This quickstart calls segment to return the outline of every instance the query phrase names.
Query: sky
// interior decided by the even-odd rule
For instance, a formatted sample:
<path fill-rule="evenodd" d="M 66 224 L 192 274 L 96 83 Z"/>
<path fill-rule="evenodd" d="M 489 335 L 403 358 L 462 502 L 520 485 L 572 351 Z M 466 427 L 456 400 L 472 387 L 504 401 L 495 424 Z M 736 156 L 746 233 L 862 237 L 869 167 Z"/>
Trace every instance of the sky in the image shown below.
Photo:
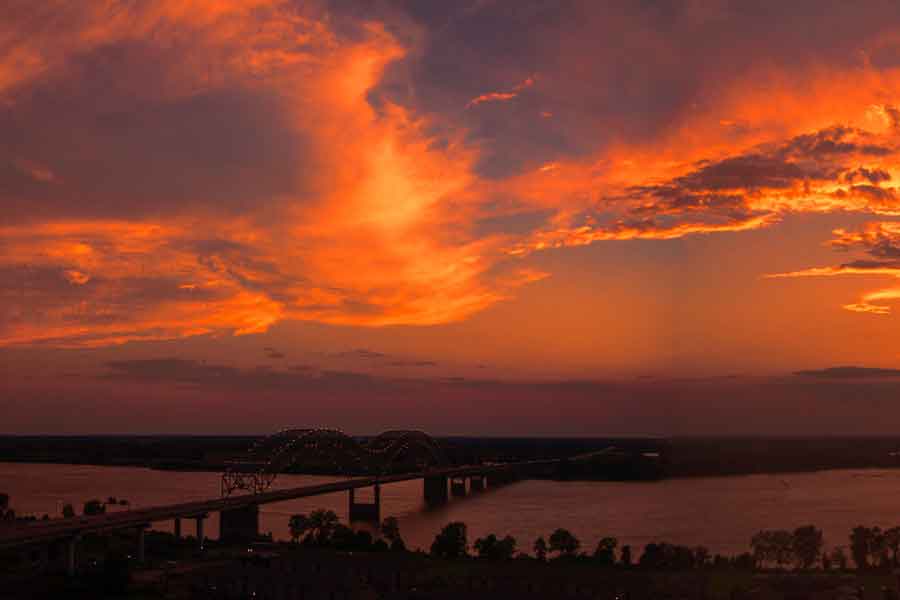
<path fill-rule="evenodd" d="M 361 434 L 408 427 L 440 434 L 543 435 L 830 434 L 891 433 L 900 425 L 900 318 L 900 15 L 894 1 L 775 1 L 405 0 L 108 0 L 89 2 L 10 0 L 0 23 L 0 433 L 262 433 L 282 428 L 326 425 Z"/>

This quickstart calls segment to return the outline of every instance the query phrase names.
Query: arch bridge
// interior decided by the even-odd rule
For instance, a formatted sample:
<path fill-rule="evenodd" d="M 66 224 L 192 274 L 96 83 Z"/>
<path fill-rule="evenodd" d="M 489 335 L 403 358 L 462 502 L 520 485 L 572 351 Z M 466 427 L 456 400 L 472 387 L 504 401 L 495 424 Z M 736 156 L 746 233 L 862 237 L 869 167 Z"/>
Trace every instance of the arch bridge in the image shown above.
<path fill-rule="evenodd" d="M 390 430 L 361 442 L 338 429 L 318 429 L 286 429 L 257 441 L 242 456 L 227 462 L 222 477 L 221 489 L 223 498 L 240 491 L 258 494 L 270 489 L 278 475 L 299 466 L 331 474 L 382 476 L 396 473 L 422 471 L 451 466 L 439 443 L 426 433 L 412 430 Z"/>
<path fill-rule="evenodd" d="M 144 531 L 154 522 L 173 520 L 175 536 L 181 537 L 181 519 L 196 520 L 196 539 L 202 550 L 204 542 L 204 523 L 210 513 L 219 512 L 220 539 L 256 539 L 259 535 L 259 505 L 346 491 L 350 501 L 349 520 L 380 521 L 380 485 L 422 479 L 425 502 L 430 505 L 446 503 L 450 495 L 462 496 L 516 480 L 520 477 L 557 471 L 566 459 L 531 460 L 512 463 L 488 463 L 464 466 L 451 466 L 438 442 L 421 431 L 389 431 L 369 439 L 357 440 L 335 429 L 287 429 L 257 441 L 246 453 L 228 464 L 222 476 L 222 495 L 218 498 L 165 506 L 150 507 L 74 519 L 55 519 L 6 528 L 0 532 L 0 550 L 63 544 L 65 548 L 65 569 L 72 575 L 78 570 L 77 547 L 82 536 L 93 533 L 132 529 L 136 531 L 138 561 L 144 558 Z M 278 473 L 305 462 L 328 468 L 333 472 L 362 475 L 344 480 L 275 490 L 270 489 Z M 356 502 L 355 490 L 374 487 L 374 502 Z"/>

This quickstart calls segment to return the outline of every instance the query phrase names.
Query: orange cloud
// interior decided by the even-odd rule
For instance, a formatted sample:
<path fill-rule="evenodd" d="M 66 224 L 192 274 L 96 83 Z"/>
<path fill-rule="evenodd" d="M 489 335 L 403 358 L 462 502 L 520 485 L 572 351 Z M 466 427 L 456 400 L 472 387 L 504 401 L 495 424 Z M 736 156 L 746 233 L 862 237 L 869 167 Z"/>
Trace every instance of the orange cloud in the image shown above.
<path fill-rule="evenodd" d="M 534 85 L 537 76 L 531 76 L 515 86 L 508 92 L 492 92 L 480 95 L 470 100 L 466 105 L 466 109 L 472 108 L 480 104 L 489 102 L 506 101 L 516 98 L 522 91 Z M 548 117 L 552 114 L 544 112 L 542 116 Z"/>
<path fill-rule="evenodd" d="M 828 243 L 837 250 L 846 252 L 856 250 L 864 251 L 869 257 L 836 266 L 818 267 L 789 272 L 772 274 L 765 276 L 771 278 L 786 278 L 852 275 L 885 276 L 900 278 L 900 222 L 870 222 L 860 231 L 849 231 L 841 228 L 834 231 L 836 237 Z M 883 315 L 891 314 L 891 308 L 883 303 L 900 299 L 900 288 L 888 288 L 865 293 L 858 302 L 846 304 L 843 308 L 855 312 Z"/>
<path fill-rule="evenodd" d="M 1 230 L 0 267 L 11 274 L 3 294 L 10 316 L 0 328 L 0 344 L 45 343 L 63 346 L 89 346 L 225 332 L 240 334 L 260 332 L 284 318 L 357 325 L 434 324 L 462 319 L 507 297 L 510 290 L 543 276 L 524 267 L 497 271 L 497 238 L 458 239 L 440 232 L 465 225 L 471 212 L 466 199 L 475 153 L 456 140 L 435 140 L 426 121 L 389 102 L 376 110 L 367 98 L 388 64 L 403 56 L 404 50 L 380 24 L 366 24 L 353 42 L 339 40 L 324 22 L 301 16 L 277 2 L 233 5 L 163 3 L 152 9 L 124 10 L 111 21 L 83 24 L 80 50 L 127 37 L 140 37 L 155 25 L 180 23 L 199 32 L 187 63 L 172 66 L 173 84 L 159 101 L 171 102 L 204 86 L 243 86 L 252 81 L 254 93 L 274 96 L 292 135 L 304 141 L 310 164 L 297 164 L 297 192 L 269 199 L 266 208 L 239 216 L 185 204 L 178 214 L 138 219 L 34 220 Z M 212 80 L 200 56 L 209 56 L 220 73 Z M 39 72 L 31 82 L 19 80 L 6 85 L 40 84 Z"/>
<path fill-rule="evenodd" d="M 613 120 L 577 121 L 563 103 L 541 102 L 540 127 L 562 127 L 573 120 L 585 144 L 557 144 L 512 176 L 484 177 L 485 142 L 445 115 L 425 113 L 396 101 L 380 87 L 392 74 L 389 66 L 415 55 L 418 31 L 402 32 L 378 22 L 354 22 L 351 35 L 332 12 L 276 0 L 58 4 L 19 10 L 0 26 L 0 39 L 10 40 L 0 61 L 0 103 L 24 113 L 40 94 L 54 87 L 85 94 L 95 112 L 64 130 L 78 133 L 79 162 L 68 165 L 34 152 L 11 158 L 25 189 L 60 210 L 32 210 L 18 197 L 5 199 L 12 206 L 26 205 L 16 225 L 0 229 L 0 266 L 8 282 L 0 291 L 8 318 L 0 323 L 0 344 L 98 345 L 203 334 L 260 332 L 283 318 L 368 326 L 446 323 L 463 319 L 509 297 L 520 286 L 547 276 L 522 260 L 538 250 L 635 239 L 673 239 L 696 234 L 739 232 L 775 226 L 788 214 L 857 212 L 885 217 L 900 215 L 898 113 L 892 103 L 900 91 L 900 68 L 816 68 L 800 74 L 767 66 L 701 96 L 707 104 L 683 108 L 652 134 L 630 137 L 618 134 Z M 834 247 L 864 249 L 878 265 L 853 264 L 772 275 L 786 277 L 859 273 L 896 276 L 896 266 L 874 253 L 897 233 L 885 222 L 878 231 L 839 234 Z M 115 172 L 75 182 L 70 174 L 138 150 L 126 143 L 142 134 L 160 146 L 128 164 L 123 186 L 109 191 L 102 186 Z M 546 92 L 550 101 L 569 92 L 537 83 L 534 75 L 506 91 L 487 92 L 469 100 L 465 108 Z M 184 141 L 208 139 L 197 147 L 214 158 L 193 162 L 193 147 L 174 163 L 161 162 Z M 881 289 L 847 308 L 875 313 L 895 297 Z M 109 85 L 102 94 L 82 90 L 84 76 L 109 67 Z M 226 107 L 189 138 L 176 135 L 212 108 Z M 539 222 L 520 228 L 490 224 L 538 213 Z M 29 18 L 50 24 L 31 33 L 21 25 Z M 229 200 L 230 187 L 244 185 L 240 197 Z M 132 72 L 126 59 L 139 60 L 144 68 Z"/>

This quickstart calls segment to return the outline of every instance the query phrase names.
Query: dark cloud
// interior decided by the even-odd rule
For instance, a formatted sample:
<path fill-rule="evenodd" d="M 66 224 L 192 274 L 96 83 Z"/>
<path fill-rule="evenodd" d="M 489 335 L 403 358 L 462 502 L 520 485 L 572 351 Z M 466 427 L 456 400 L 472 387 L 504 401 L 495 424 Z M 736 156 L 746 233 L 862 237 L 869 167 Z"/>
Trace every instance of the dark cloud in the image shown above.
<path fill-rule="evenodd" d="M 861 41 L 874 40 L 893 27 L 895 11 L 887 2 L 868 3 L 864 10 L 836 2 L 801 0 L 792 3 L 762 2 L 750 7 L 725 0 L 697 3 L 660 1 L 614 4 L 575 0 L 556 2 L 525 0 L 518 2 L 460 2 L 433 8 L 414 2 L 397 3 L 422 30 L 423 47 L 392 68 L 375 93 L 439 119 L 447 129 L 463 125 L 484 151 L 477 169 L 482 176 L 497 178 L 528 170 L 559 157 L 586 157 L 618 141 L 644 141 L 675 125 L 683 116 L 713 107 L 721 98 L 721 91 L 751 75 L 760 64 L 807 72 L 823 63 L 836 68 L 860 67 L 863 61 L 860 51 Z M 822 156 L 850 151 L 848 144 L 826 135 L 795 139 L 794 151 Z M 476 110 L 462 110 L 468 101 L 485 93 L 509 90 L 535 73 L 537 83 L 507 102 L 485 103 Z M 854 150 L 876 156 L 886 149 L 864 144 Z M 872 44 L 881 52 L 874 56 L 883 62 L 888 48 Z M 549 120 L 538 117 L 545 112 L 554 115 Z"/>
<path fill-rule="evenodd" d="M 437 362 L 429 360 L 412 360 L 408 361 L 400 360 L 395 360 L 387 363 L 387 366 L 396 367 L 432 367 L 439 366 Z"/>
<path fill-rule="evenodd" d="M 392 367 L 430 367 L 437 366 L 437 362 L 430 360 L 414 359 L 399 357 L 365 348 L 358 348 L 329 355 L 334 358 L 358 360 L 378 364 L 379 366 Z"/>
<path fill-rule="evenodd" d="M 806 377 L 837 379 L 889 378 L 896 377 L 900 377 L 900 369 L 873 368 L 853 366 L 839 366 L 816 370 L 806 370 L 796 371 L 795 375 Z"/>
<path fill-rule="evenodd" d="M 868 169 L 862 167 L 847 171 L 843 176 L 843 180 L 849 183 L 853 183 L 859 180 L 865 180 L 874 185 L 891 180 L 891 174 L 884 170 L 876 168 L 872 169 Z"/>
<path fill-rule="evenodd" d="M 112 361 L 106 365 L 110 371 L 102 377 L 109 379 L 119 379 L 159 384 L 188 383 L 213 388 L 249 390 L 324 391 L 328 390 L 346 392 L 364 389 L 367 385 L 373 389 L 398 384 L 392 380 L 346 371 L 315 370 L 293 368 L 288 371 L 275 370 L 268 366 L 246 369 L 222 365 L 211 364 L 201 361 L 171 358 Z"/>
<path fill-rule="evenodd" d="M 297 187 L 309 151 L 277 99 L 235 86 L 217 86 L 172 98 L 160 96 L 159 90 L 167 88 L 166 75 L 185 57 L 172 51 L 161 54 L 157 47 L 132 43 L 99 49 L 74 61 L 61 77 L 32 90 L 26 100 L 0 111 L 0 196 L 7 218 L 32 218 L 39 214 L 52 214 L 54 218 L 117 217 L 181 213 L 201 209 L 234 212 L 255 211 L 281 195 L 303 191 Z M 15 161 L 31 156 L 53 172 L 58 185 L 49 185 L 14 168 Z"/>
<path fill-rule="evenodd" d="M 332 356 L 339 358 L 354 358 L 367 360 L 382 359 L 389 356 L 383 353 L 363 348 L 359 348 L 357 349 L 349 350 L 336 353 Z"/>

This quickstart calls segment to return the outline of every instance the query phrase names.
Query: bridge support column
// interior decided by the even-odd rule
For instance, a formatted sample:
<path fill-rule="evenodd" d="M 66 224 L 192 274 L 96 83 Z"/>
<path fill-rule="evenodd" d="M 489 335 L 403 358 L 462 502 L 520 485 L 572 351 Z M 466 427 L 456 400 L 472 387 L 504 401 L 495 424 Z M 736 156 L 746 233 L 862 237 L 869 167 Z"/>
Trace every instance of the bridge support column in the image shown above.
<path fill-rule="evenodd" d="M 204 543 L 205 539 L 204 534 L 204 522 L 209 515 L 206 514 L 195 516 L 196 524 L 196 534 L 198 545 L 199 550 L 203 551 L 204 547 Z"/>
<path fill-rule="evenodd" d="M 459 478 L 453 477 L 450 482 L 450 486 L 451 494 L 455 497 L 466 497 L 466 478 Z"/>
<path fill-rule="evenodd" d="M 146 560 L 145 540 L 146 534 L 146 530 L 148 526 L 140 526 L 137 531 L 137 548 L 136 552 L 137 560 L 139 564 L 144 564 Z"/>
<path fill-rule="evenodd" d="M 373 492 L 374 496 L 373 503 L 357 502 L 355 498 L 355 488 L 349 489 L 349 521 L 360 521 L 380 523 L 380 498 L 381 496 L 379 484 L 375 484 Z"/>
<path fill-rule="evenodd" d="M 67 576 L 74 576 L 77 571 L 77 545 L 80 539 L 76 536 L 66 541 L 65 565 Z"/>
<path fill-rule="evenodd" d="M 442 475 L 427 477 L 423 477 L 424 487 L 424 499 L 428 505 L 437 505 L 446 503 L 448 499 L 447 482 L 447 477 Z"/>
<path fill-rule="evenodd" d="M 470 490 L 472 492 L 479 492 L 485 490 L 485 480 L 483 475 L 477 475 L 475 476 L 471 476 L 469 480 Z"/>
<path fill-rule="evenodd" d="M 220 540 L 224 541 L 233 542 L 251 541 L 259 538 L 259 505 L 254 504 L 243 507 L 220 511 Z"/>
<path fill-rule="evenodd" d="M 504 469 L 488 473 L 487 480 L 488 485 L 492 487 L 508 483 L 514 480 L 514 475 L 510 470 Z"/>
<path fill-rule="evenodd" d="M 176 540 L 181 538 L 182 537 L 181 526 L 181 519 L 179 518 L 175 518 L 174 521 L 174 535 L 176 539 Z"/>

